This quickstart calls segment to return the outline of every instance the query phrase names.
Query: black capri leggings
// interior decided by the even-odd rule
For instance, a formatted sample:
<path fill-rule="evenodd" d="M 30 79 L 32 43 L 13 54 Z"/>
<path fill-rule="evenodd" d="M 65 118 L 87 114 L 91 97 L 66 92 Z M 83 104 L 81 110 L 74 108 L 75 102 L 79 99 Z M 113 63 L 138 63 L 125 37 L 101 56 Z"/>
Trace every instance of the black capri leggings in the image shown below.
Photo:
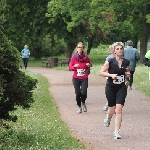
<path fill-rule="evenodd" d="M 28 58 L 22 58 L 23 62 L 25 68 L 27 68 L 28 60 Z"/>
<path fill-rule="evenodd" d="M 88 78 L 84 79 L 81 79 L 73 78 L 72 82 L 73 80 L 73 83 L 75 90 L 77 105 L 80 106 L 81 106 L 81 102 L 84 103 L 85 103 L 86 97 L 87 99 L 87 94 L 88 82 Z"/>

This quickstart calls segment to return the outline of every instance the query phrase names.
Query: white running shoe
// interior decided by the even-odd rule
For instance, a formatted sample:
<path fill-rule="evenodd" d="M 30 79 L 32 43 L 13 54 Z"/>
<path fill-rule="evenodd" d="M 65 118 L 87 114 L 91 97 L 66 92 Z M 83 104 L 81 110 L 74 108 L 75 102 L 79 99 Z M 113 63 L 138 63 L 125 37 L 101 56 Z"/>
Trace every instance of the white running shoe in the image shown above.
<path fill-rule="evenodd" d="M 109 127 L 111 119 L 109 118 L 105 118 L 104 121 L 104 125 L 105 127 Z"/>
<path fill-rule="evenodd" d="M 128 88 L 129 85 L 129 81 L 125 80 L 126 89 L 127 88 Z"/>
<path fill-rule="evenodd" d="M 133 87 L 129 86 L 129 90 L 132 90 L 132 88 Z"/>
<path fill-rule="evenodd" d="M 87 108 L 85 104 L 83 104 L 82 107 L 83 111 L 86 112 L 87 112 Z"/>
<path fill-rule="evenodd" d="M 82 108 L 80 106 L 77 112 L 78 114 L 81 113 L 82 113 Z"/>
<path fill-rule="evenodd" d="M 107 111 L 108 109 L 108 103 L 106 103 L 103 108 L 103 111 Z"/>
<path fill-rule="evenodd" d="M 121 139 L 121 134 L 120 136 L 119 131 L 115 131 L 117 132 L 114 132 L 114 139 Z"/>

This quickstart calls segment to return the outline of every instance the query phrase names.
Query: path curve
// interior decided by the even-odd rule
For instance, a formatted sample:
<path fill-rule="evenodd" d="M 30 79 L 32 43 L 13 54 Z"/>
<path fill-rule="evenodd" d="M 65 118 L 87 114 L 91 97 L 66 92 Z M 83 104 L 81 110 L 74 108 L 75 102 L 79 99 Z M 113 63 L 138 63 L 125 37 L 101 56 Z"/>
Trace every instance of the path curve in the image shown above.
<path fill-rule="evenodd" d="M 149 114 L 150 106 L 150 98 L 147 97 L 142 93 L 133 88 L 133 90 L 128 92 L 124 109 L 123 110 L 123 120 L 121 130 L 122 140 L 117 140 L 113 139 L 114 125 L 114 116 L 112 119 L 110 127 L 103 127 L 103 120 L 106 116 L 106 112 L 101 110 L 106 101 L 106 98 L 104 93 L 105 83 L 105 78 L 98 76 L 90 74 L 89 76 L 89 80 L 88 97 L 86 101 L 88 111 L 86 113 L 78 114 L 76 113 L 77 109 L 74 90 L 72 83 L 72 72 L 66 71 L 62 71 L 48 68 L 36 67 L 29 67 L 27 71 L 38 73 L 44 76 L 48 79 L 50 86 L 49 90 L 53 97 L 57 105 L 63 121 L 67 124 L 74 136 L 75 136 L 87 145 L 87 146 L 93 150 L 150 150 L 150 112 Z"/>

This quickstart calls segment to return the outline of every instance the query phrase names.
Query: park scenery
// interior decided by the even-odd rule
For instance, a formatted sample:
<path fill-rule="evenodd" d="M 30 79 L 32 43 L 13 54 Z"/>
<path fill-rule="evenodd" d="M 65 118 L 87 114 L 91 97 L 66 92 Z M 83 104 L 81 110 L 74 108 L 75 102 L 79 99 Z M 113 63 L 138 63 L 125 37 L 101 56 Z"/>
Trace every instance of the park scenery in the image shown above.
<path fill-rule="evenodd" d="M 148 114 L 150 107 L 150 92 L 149 88 L 150 78 L 150 68 L 142 63 L 142 60 L 150 49 L 150 11 L 150 5 L 148 0 L 143 0 L 134 2 L 130 0 L 124 2 L 109 0 L 82 1 L 60 0 L 31 0 L 12 0 L 10 1 L 4 0 L 0 2 L 0 65 L 0 149 L 5 150 L 102 150 L 140 150 L 145 146 L 145 150 L 149 150 L 149 138 L 150 128 L 150 115 Z M 113 140 L 112 135 L 114 128 L 114 118 L 109 128 L 103 127 L 103 121 L 107 112 L 102 110 L 103 106 L 106 102 L 105 90 L 106 78 L 99 75 L 100 71 L 105 61 L 106 57 L 110 54 L 109 49 L 109 45 L 121 41 L 126 49 L 128 40 L 133 40 L 133 47 L 137 49 L 140 54 L 140 58 L 137 62 L 134 75 L 133 90 L 127 90 L 127 95 L 123 113 L 124 113 L 122 125 L 122 138 L 119 140 Z M 76 47 L 78 42 L 84 43 L 84 51 L 90 58 L 92 65 L 89 77 L 88 96 L 87 101 L 88 111 L 79 116 L 76 112 L 76 105 L 74 89 L 72 83 L 72 72 L 67 69 L 71 58 L 76 51 Z M 28 54 L 23 54 L 25 46 L 27 48 Z M 25 58 L 26 64 L 25 68 L 23 58 Z"/>

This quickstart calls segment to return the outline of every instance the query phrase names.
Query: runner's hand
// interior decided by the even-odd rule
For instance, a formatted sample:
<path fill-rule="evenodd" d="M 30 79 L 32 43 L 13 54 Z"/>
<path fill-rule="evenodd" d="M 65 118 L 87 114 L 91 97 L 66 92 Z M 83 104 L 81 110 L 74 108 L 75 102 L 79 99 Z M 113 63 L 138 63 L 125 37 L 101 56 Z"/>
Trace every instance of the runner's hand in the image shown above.
<path fill-rule="evenodd" d="M 87 65 L 85 66 L 90 67 L 90 64 L 88 63 L 85 64 Z"/>
<path fill-rule="evenodd" d="M 79 67 L 80 65 L 79 64 L 75 64 L 74 67 Z"/>
<path fill-rule="evenodd" d="M 117 74 L 111 74 L 112 79 L 116 79 L 115 80 L 117 79 Z"/>

